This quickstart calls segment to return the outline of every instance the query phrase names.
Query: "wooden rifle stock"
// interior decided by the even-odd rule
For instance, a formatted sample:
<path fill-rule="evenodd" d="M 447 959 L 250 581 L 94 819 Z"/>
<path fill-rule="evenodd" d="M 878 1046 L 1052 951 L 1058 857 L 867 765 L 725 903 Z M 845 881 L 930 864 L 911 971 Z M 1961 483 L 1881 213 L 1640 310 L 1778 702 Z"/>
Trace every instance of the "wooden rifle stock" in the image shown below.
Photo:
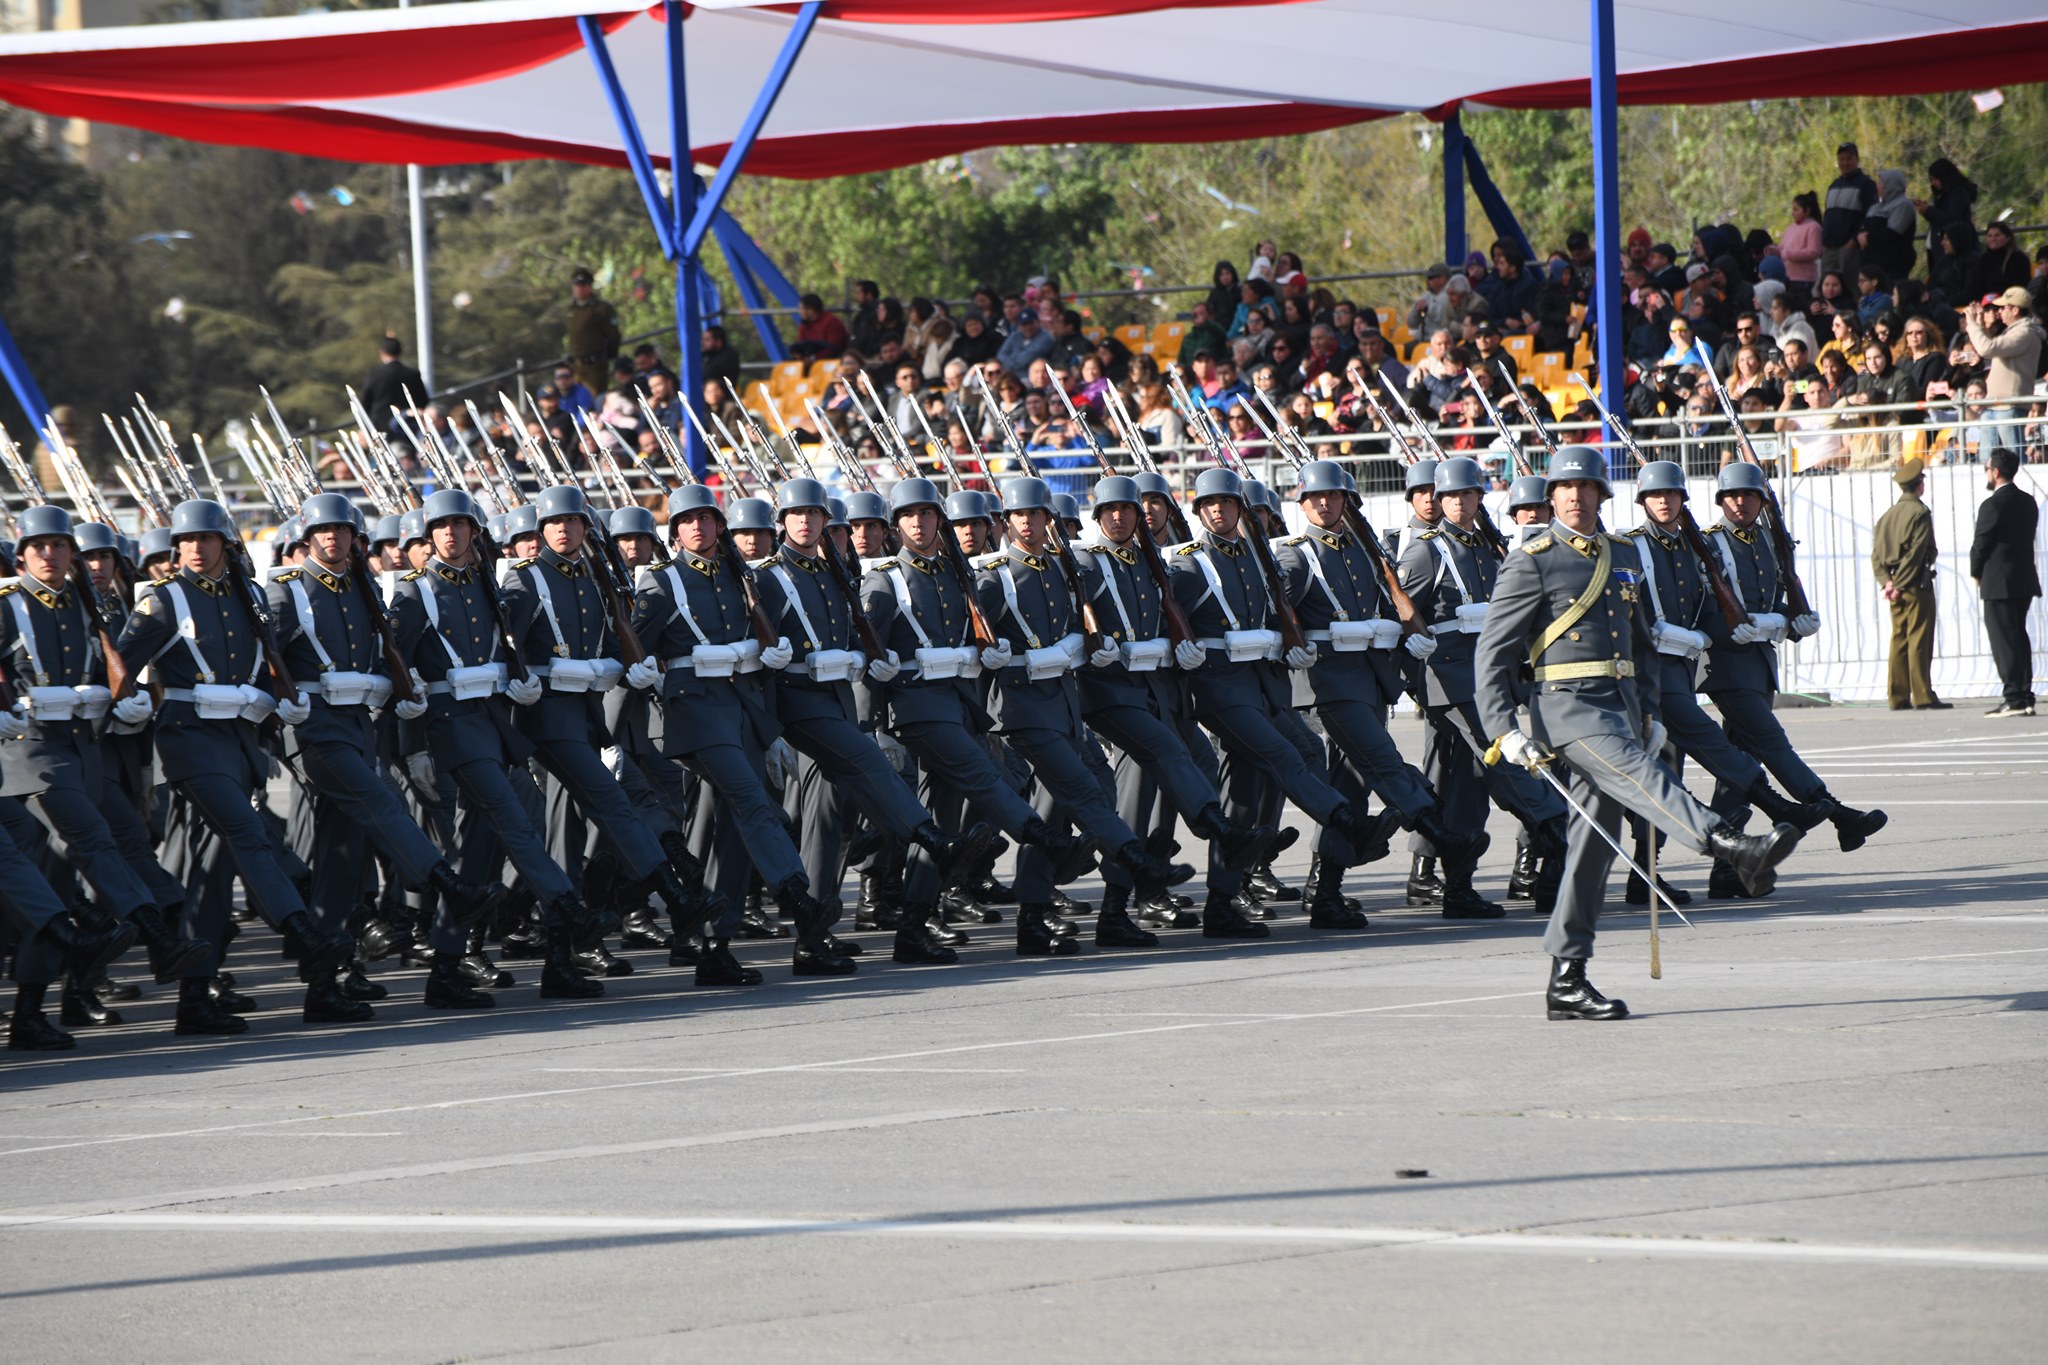
<path fill-rule="evenodd" d="M 275 684 L 279 700 L 295 699 L 299 691 L 286 663 L 267 600 L 256 586 L 246 547 L 237 538 L 228 547 L 226 557 L 227 572 L 248 604 L 255 623 L 261 651 Z"/>
<path fill-rule="evenodd" d="M 1810 614 L 1810 603 L 1794 563 L 1794 544 L 1785 523 L 1783 510 L 1767 475 L 1763 480 L 1762 494 L 1774 548 L 1785 587 L 1790 614 L 1796 616 Z M 1703 343 L 1696 340 L 1695 344 L 1707 380 L 1713 391 L 1746 460 L 1761 470 L 1762 464 L 1722 382 Z"/>
<path fill-rule="evenodd" d="M 1732 629 L 1748 622 L 1750 618 L 1726 578 L 1718 558 L 1706 541 L 1689 507 L 1681 505 L 1679 520 L 1683 536 L 1693 553 L 1699 558 L 1725 622 Z"/>
<path fill-rule="evenodd" d="M 390 619 L 370 584 L 370 572 L 366 556 L 359 541 L 352 545 L 350 571 L 360 598 L 369 615 L 378 637 L 380 650 L 390 677 L 394 696 L 400 701 L 414 701 L 420 699 L 412 684 L 410 667 L 398 652 L 391 629 Z"/>

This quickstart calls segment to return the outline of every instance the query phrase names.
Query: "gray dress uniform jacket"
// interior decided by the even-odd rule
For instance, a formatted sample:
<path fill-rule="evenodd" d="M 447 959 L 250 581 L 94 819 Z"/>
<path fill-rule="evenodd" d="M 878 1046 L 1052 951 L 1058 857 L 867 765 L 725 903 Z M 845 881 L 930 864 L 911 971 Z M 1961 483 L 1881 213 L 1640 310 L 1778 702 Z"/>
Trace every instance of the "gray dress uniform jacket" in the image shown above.
<path fill-rule="evenodd" d="M 895 680 L 877 686 L 876 695 L 890 727 L 930 723 L 961 724 L 977 735 L 990 729 L 990 720 L 982 705 L 979 683 L 972 677 L 925 680 L 914 665 L 915 653 L 919 648 L 961 648 L 973 643 L 968 591 L 943 555 L 924 556 L 907 547 L 865 575 L 860 587 L 862 606 L 877 637 L 906 665 Z"/>
<path fill-rule="evenodd" d="M 199 683 L 271 685 L 263 663 L 252 604 L 227 575 L 212 580 L 190 569 L 181 569 L 167 581 L 143 588 L 117 646 L 131 671 L 150 664 L 155 680 L 167 688 L 188 689 Z M 156 739 L 162 779 L 169 784 L 204 775 L 242 779 L 267 771 L 269 759 L 262 749 L 258 725 L 238 718 L 201 720 L 192 702 L 167 700 L 159 707 Z M 193 620 L 193 643 L 205 661 L 205 671 L 178 634 L 178 619 L 169 594 L 173 584 L 183 594 Z"/>
<path fill-rule="evenodd" d="M 296 682 L 317 684 L 323 673 L 332 670 L 385 676 L 388 672 L 370 610 L 350 573 L 331 574 L 309 559 L 300 566 L 275 574 L 266 592 L 287 665 Z M 298 726 L 287 727 L 287 753 L 309 743 L 347 743 L 368 755 L 375 751 L 372 713 L 367 706 L 333 707 L 322 694 L 308 690 L 312 715 Z M 311 634 L 300 608 L 301 599 L 312 620 Z M 373 581 L 368 590 L 381 603 L 381 594 Z"/>
<path fill-rule="evenodd" d="M 1233 630 L 1277 630 L 1277 621 L 1251 544 L 1243 536 L 1227 541 L 1202 526 L 1191 541 L 1177 548 L 1168 563 L 1173 587 L 1197 639 L 1216 642 Z M 1191 675 L 1190 686 L 1198 715 L 1227 707 L 1250 706 L 1277 712 L 1291 708 L 1291 686 L 1279 664 L 1270 660 L 1231 661 L 1223 648 L 1211 646 L 1201 667 Z M 1224 593 L 1221 598 L 1195 558 L 1203 555 L 1215 571 Z"/>
<path fill-rule="evenodd" d="M 727 645 L 753 638 L 744 587 L 725 559 L 703 557 L 682 549 L 669 564 L 641 569 L 637 579 L 632 622 L 645 647 L 666 665 L 659 689 L 662 705 L 661 750 L 670 757 L 684 757 L 707 745 L 731 743 L 747 728 L 763 750 L 780 734 L 775 695 L 780 681 L 767 669 L 725 677 L 698 677 L 687 658 L 698 644 Z"/>
<path fill-rule="evenodd" d="M 435 558 L 421 569 L 401 575 L 395 595 L 393 629 L 398 653 L 430 684 L 427 714 L 422 718 L 427 750 L 437 770 L 447 772 L 470 762 L 525 763 L 534 749 L 512 722 L 509 703 L 501 694 L 459 701 L 432 685 L 444 682 L 451 667 L 487 664 L 500 659 L 500 640 L 476 568 L 453 568 Z M 437 623 L 430 623 L 421 599 L 430 592 L 435 599 Z"/>
<path fill-rule="evenodd" d="M 618 648 L 605 597 L 589 562 L 594 546 L 572 561 L 544 546 L 535 558 L 514 563 L 500 596 L 523 661 L 539 676 L 557 659 L 617 659 Z M 536 743 L 569 742 L 603 749 L 610 742 L 604 726 L 602 694 L 590 691 L 558 692 L 550 685 L 533 705 L 513 708 L 515 724 L 525 736 Z"/>
<path fill-rule="evenodd" d="M 1396 620 L 1375 559 L 1350 531 L 1311 527 L 1305 535 L 1289 538 L 1276 547 L 1276 556 L 1304 633 L 1326 635 L 1334 621 Z M 1361 701 L 1377 707 L 1390 707 L 1404 691 L 1397 658 L 1413 658 L 1403 651 L 1378 649 L 1337 653 L 1320 641 L 1316 665 L 1295 676 L 1295 702 L 1298 708 L 1321 703 Z"/>
<path fill-rule="evenodd" d="M 1749 613 L 1787 613 L 1786 591 L 1769 535 L 1759 523 L 1741 530 L 1724 521 L 1717 522 L 1706 534 L 1710 549 L 1723 556 L 1724 573 L 1731 560 L 1735 570 L 1729 577 L 1730 586 Z M 1736 689 L 1767 693 L 1777 690 L 1777 646 L 1768 642 L 1737 644 L 1730 639 L 1731 629 L 1717 611 L 1703 614 L 1696 628 L 1705 631 L 1712 641 L 1700 687 L 1707 693 Z"/>
<path fill-rule="evenodd" d="M 860 712 L 850 680 L 818 681 L 808 675 L 806 663 L 812 653 L 829 650 L 862 651 L 854 619 L 855 605 L 842 590 L 822 554 L 808 555 L 785 546 L 755 566 L 754 575 L 764 612 L 780 633 L 789 640 L 794 657 L 777 686 L 777 707 L 786 721 L 817 717 L 859 723 Z"/>
<path fill-rule="evenodd" d="M 0 586 L 0 658 L 20 700 L 25 700 L 29 686 L 70 687 L 106 684 L 106 671 L 89 608 L 69 585 L 55 592 L 25 574 L 16 582 Z M 97 797 L 102 781 L 101 753 L 93 722 L 82 720 L 50 721 L 29 710 L 25 737 L 0 745 L 0 796 L 28 796 L 61 784 L 78 786 Z M 17 602 L 28 618 L 35 643 L 32 651 L 20 631 Z"/>
<path fill-rule="evenodd" d="M 1164 639 L 1167 634 L 1160 587 L 1142 561 L 1142 552 L 1135 539 L 1121 546 L 1100 541 L 1075 544 L 1083 586 L 1105 635 L 1119 644 Z M 1187 707 L 1185 675 L 1175 668 L 1170 652 L 1158 668 L 1134 673 L 1120 662 L 1105 668 L 1087 668 L 1079 678 L 1080 699 L 1084 715 L 1115 707 L 1138 707 L 1167 719 L 1180 715 Z"/>
<path fill-rule="evenodd" d="M 1077 669 L 1034 681 L 1029 678 L 1025 657 L 1027 650 L 1047 648 L 1082 630 L 1081 619 L 1054 553 L 1032 554 L 1015 545 L 976 560 L 978 601 L 995 635 L 1011 645 L 1013 664 L 996 673 L 989 704 L 998 728 L 1005 733 L 1033 728 L 1078 734 L 1082 727 Z"/>
<path fill-rule="evenodd" d="M 1468 531 L 1444 520 L 1410 540 L 1399 562 L 1399 579 L 1437 640 L 1438 648 L 1425 662 L 1425 703 L 1431 706 L 1457 705 L 1474 700 L 1473 659 L 1477 635 L 1452 629 L 1460 606 L 1487 603 L 1492 599 L 1501 564 L 1475 529 Z"/>

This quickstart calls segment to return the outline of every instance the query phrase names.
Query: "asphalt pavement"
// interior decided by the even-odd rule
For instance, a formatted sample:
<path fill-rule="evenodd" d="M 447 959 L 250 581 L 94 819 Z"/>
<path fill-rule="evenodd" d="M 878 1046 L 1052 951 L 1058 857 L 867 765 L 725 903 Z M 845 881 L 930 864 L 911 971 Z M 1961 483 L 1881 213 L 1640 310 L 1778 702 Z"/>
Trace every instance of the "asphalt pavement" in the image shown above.
<path fill-rule="evenodd" d="M 1291 906 L 1264 944 L 1211 943 L 1177 932 L 1157 951 L 1017 959 L 1006 923 L 978 931 L 958 968 L 896 968 L 877 934 L 855 978 L 793 980 L 783 944 L 742 948 L 769 980 L 754 991 L 700 991 L 650 952 L 595 1005 L 539 1001 L 529 967 L 490 1016 L 439 1015 L 418 1004 L 423 972 L 379 968 L 393 994 L 371 1026 L 311 1030 L 268 935 L 245 936 L 232 966 L 267 1008 L 238 1040 L 175 1040 L 161 986 L 65 1056 L 0 1058 L 0 1308 L 10 1361 L 406 1361 L 537 1359 L 778 1361 L 1263 1360 L 2039 1362 L 2048 1327 L 2048 722 L 1836 708 L 1783 713 L 1796 742 L 1846 802 L 1888 809 L 1892 825 L 1855 855 L 1816 830 L 1765 902 L 1706 902 L 1704 861 L 1671 851 L 1665 871 L 1696 894 L 1690 928 L 1663 921 L 1661 981 L 1647 978 L 1647 914 L 1615 904 L 1604 921 L 1592 978 L 1637 1013 L 1621 1025 L 1546 1022 L 1539 921 L 1521 904 L 1504 922 L 1456 923 L 1400 905 L 1401 856 L 1351 874 L 1373 924 L 1360 934 L 1317 934 Z M 1500 893 L 1513 833 L 1498 816 L 1480 887 Z"/>

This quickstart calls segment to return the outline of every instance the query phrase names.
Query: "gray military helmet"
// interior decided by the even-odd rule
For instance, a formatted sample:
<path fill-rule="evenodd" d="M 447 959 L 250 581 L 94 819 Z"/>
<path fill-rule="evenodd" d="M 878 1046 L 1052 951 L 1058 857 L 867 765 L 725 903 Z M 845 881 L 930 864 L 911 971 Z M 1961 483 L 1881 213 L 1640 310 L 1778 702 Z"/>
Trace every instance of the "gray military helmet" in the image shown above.
<path fill-rule="evenodd" d="M 1643 465 L 1638 475 L 1637 490 L 1637 502 L 1641 501 L 1645 494 L 1657 492 L 1678 492 L 1682 499 L 1688 495 L 1687 479 L 1682 466 L 1675 462 L 1659 460 Z"/>
<path fill-rule="evenodd" d="M 557 485 L 541 490 L 534 502 L 537 524 L 572 516 L 582 517 L 587 525 L 595 525 L 586 497 L 581 489 L 571 485 Z"/>
<path fill-rule="evenodd" d="M 607 529 L 613 537 L 640 535 L 658 538 L 658 532 L 652 512 L 638 505 L 614 509 L 607 517 Z"/>
<path fill-rule="evenodd" d="M 1243 506 L 1246 502 L 1244 483 L 1234 471 L 1221 468 L 1210 468 L 1203 471 L 1198 477 L 1195 484 L 1193 502 L 1198 507 L 1206 499 L 1217 497 L 1227 497 L 1235 499 Z"/>
<path fill-rule="evenodd" d="M 1527 506 L 1547 506 L 1547 480 L 1541 475 L 1525 475 L 1515 478 L 1510 485 L 1508 505 L 1510 511 Z"/>
<path fill-rule="evenodd" d="M 749 497 L 734 501 L 726 511 L 727 528 L 734 531 L 772 531 L 776 529 L 776 510 L 765 498 Z"/>
<path fill-rule="evenodd" d="M 778 486 L 774 512 L 777 519 L 790 512 L 810 508 L 821 510 L 830 515 L 830 499 L 824 485 L 816 479 L 803 477 L 789 480 Z"/>
<path fill-rule="evenodd" d="M 487 533 L 493 542 L 497 544 L 503 544 L 507 538 L 509 515 L 502 513 L 490 518 L 486 528 Z"/>
<path fill-rule="evenodd" d="M 62 508 L 47 504 L 28 508 L 17 518 L 16 549 L 31 539 L 53 537 L 69 540 L 76 549 L 78 544 L 70 515 Z"/>
<path fill-rule="evenodd" d="M 1355 479 L 1340 464 L 1330 460 L 1315 460 L 1302 467 L 1296 491 L 1297 498 L 1313 493 L 1326 492 L 1352 493 L 1356 491 Z"/>
<path fill-rule="evenodd" d="M 1559 448 L 1551 458 L 1546 477 L 1546 487 L 1554 487 L 1563 482 L 1589 480 L 1597 482 L 1605 493 L 1611 493 L 1605 456 L 1599 449 L 1584 445 L 1568 445 Z"/>
<path fill-rule="evenodd" d="M 306 540 L 306 533 L 303 523 L 299 517 L 292 515 L 279 524 L 274 535 L 274 543 L 287 552 L 294 546 L 303 545 Z"/>
<path fill-rule="evenodd" d="M 1477 461 L 1468 457 L 1456 457 L 1439 463 L 1434 474 L 1434 489 L 1438 495 L 1483 490 L 1486 485 L 1485 473 Z"/>
<path fill-rule="evenodd" d="M 888 504 L 879 493 L 860 491 L 849 493 L 844 500 L 846 519 L 850 522 L 869 520 L 887 522 L 891 513 Z"/>
<path fill-rule="evenodd" d="M 132 571 L 140 562 L 140 547 L 138 541 L 133 537 L 117 532 L 115 538 L 117 552 L 121 558 Z"/>
<path fill-rule="evenodd" d="M 673 534 L 676 522 L 686 514 L 703 510 L 711 511 L 724 521 L 726 515 L 719 505 L 713 490 L 702 484 L 681 485 L 670 492 L 667 503 L 667 515 L 669 530 Z M 741 501 L 758 503 L 765 513 L 768 505 L 761 499 L 749 499 Z M 752 529 L 770 529 L 765 525 Z M 740 504 L 735 504 L 736 511 Z"/>
<path fill-rule="evenodd" d="M 371 535 L 373 546 L 381 546 L 388 543 L 395 543 L 400 539 L 401 531 L 400 525 L 402 518 L 397 515 L 380 516 L 375 523 Z"/>
<path fill-rule="evenodd" d="M 73 525 L 72 536 L 79 553 L 85 554 L 112 550 L 119 554 L 121 537 L 111 527 L 95 522 L 84 522 Z"/>
<path fill-rule="evenodd" d="M 1002 486 L 1002 510 L 1005 515 L 1015 512 L 1030 510 L 1044 510 L 1050 513 L 1055 511 L 1052 492 L 1044 479 L 1027 476 L 1006 480 Z"/>
<path fill-rule="evenodd" d="M 462 490 L 442 489 L 429 496 L 421 510 L 421 533 L 442 521 L 457 518 L 467 519 L 480 530 L 484 523 L 471 496 Z"/>
<path fill-rule="evenodd" d="M 1098 519 L 1107 506 L 1118 503 L 1129 503 L 1142 507 L 1142 491 L 1137 481 L 1129 476 L 1112 475 L 1098 481 L 1093 491 L 1093 512 Z"/>
<path fill-rule="evenodd" d="M 1080 521 L 1082 517 L 1082 509 L 1078 498 L 1071 494 L 1055 492 L 1053 496 L 1053 504 L 1056 515 L 1063 521 Z"/>
<path fill-rule="evenodd" d="M 1436 475 L 1439 462 L 1429 458 L 1424 458 L 1407 467 L 1404 484 L 1404 494 L 1412 494 L 1418 490 L 1434 491 L 1436 487 Z"/>
<path fill-rule="evenodd" d="M 173 541 L 182 536 L 206 533 L 218 534 L 231 539 L 236 538 L 238 534 L 233 517 L 221 503 L 206 499 L 191 499 L 179 503 L 173 508 L 169 530 Z"/>
<path fill-rule="evenodd" d="M 1738 461 L 1722 467 L 1716 484 L 1716 501 L 1727 494 L 1746 491 L 1755 492 L 1762 496 L 1767 490 L 1767 481 L 1761 467 L 1744 461 Z"/>
<path fill-rule="evenodd" d="M 145 567 L 152 561 L 160 557 L 169 557 L 172 553 L 171 533 L 167 527 L 152 527 L 144 531 L 139 543 L 139 563 Z"/>
<path fill-rule="evenodd" d="M 297 517 L 304 535 L 322 526 L 344 524 L 355 527 L 358 520 L 358 512 L 350 501 L 340 494 L 319 494 L 305 500 Z"/>
<path fill-rule="evenodd" d="M 1133 476 L 1133 481 L 1137 486 L 1141 495 L 1157 495 L 1171 499 L 1173 495 L 1172 488 L 1165 476 L 1155 471 L 1141 471 Z"/>
<path fill-rule="evenodd" d="M 944 515 L 949 523 L 993 519 L 988 498 L 976 490 L 959 490 L 947 497 L 944 504 Z"/>
<path fill-rule="evenodd" d="M 539 524 L 535 506 L 529 502 L 512 508 L 505 516 L 505 536 L 506 542 L 523 535 L 533 535 L 538 533 Z"/>
<path fill-rule="evenodd" d="M 1263 481 L 1253 478 L 1242 480 L 1242 497 L 1248 507 L 1268 507 L 1268 487 Z"/>
<path fill-rule="evenodd" d="M 850 527 L 846 504 L 838 497 L 828 496 L 827 505 L 828 518 L 827 523 L 828 527 Z"/>
<path fill-rule="evenodd" d="M 408 549 L 413 543 L 427 540 L 425 513 L 424 509 L 411 509 L 400 516 L 400 533 L 397 539 L 401 550 Z"/>
<path fill-rule="evenodd" d="M 370 525 L 371 513 L 366 511 L 362 504 L 351 502 L 349 508 L 353 525 L 359 535 L 367 536 Z"/>
<path fill-rule="evenodd" d="M 899 480 L 892 488 L 888 496 L 889 511 L 893 517 L 916 507 L 930 506 L 943 512 L 946 504 L 935 483 L 931 480 L 920 477 L 912 477 Z"/>

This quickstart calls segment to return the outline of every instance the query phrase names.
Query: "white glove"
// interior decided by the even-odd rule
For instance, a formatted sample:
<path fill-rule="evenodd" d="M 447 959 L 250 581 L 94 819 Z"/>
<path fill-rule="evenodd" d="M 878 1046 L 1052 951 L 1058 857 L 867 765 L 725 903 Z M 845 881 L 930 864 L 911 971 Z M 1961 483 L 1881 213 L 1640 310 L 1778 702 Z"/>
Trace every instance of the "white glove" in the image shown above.
<path fill-rule="evenodd" d="M 907 765 L 908 757 L 906 749 L 894 736 L 885 731 L 878 730 L 875 734 L 876 743 L 891 766 L 900 772 Z"/>
<path fill-rule="evenodd" d="M 1549 747 L 1517 730 L 1509 732 L 1501 738 L 1499 749 L 1502 757 L 1532 771 L 1554 759 L 1555 755 Z"/>
<path fill-rule="evenodd" d="M 628 686 L 636 690 L 647 690 L 656 686 L 660 679 L 660 670 L 656 660 L 650 656 L 642 659 L 629 667 L 624 674 L 624 679 Z"/>
<path fill-rule="evenodd" d="M 894 650 L 887 650 L 884 657 L 868 661 L 867 674 L 870 679 L 877 682 L 886 683 L 895 679 L 901 671 L 901 663 Z"/>
<path fill-rule="evenodd" d="M 980 652 L 980 659 L 983 667 L 991 671 L 998 671 L 1011 665 L 1013 658 L 1012 645 L 1006 640 L 1000 640 L 994 645 L 983 647 Z"/>
<path fill-rule="evenodd" d="M 1731 643 L 1738 645 L 1750 645 L 1762 638 L 1762 633 L 1753 621 L 1745 621 L 1731 629 Z"/>
<path fill-rule="evenodd" d="M 26 734 L 27 724 L 24 714 L 18 709 L 12 709 L 0 714 L 0 740 L 15 739 L 21 738 Z"/>
<path fill-rule="evenodd" d="M 127 726 L 139 726 L 149 719 L 153 709 L 150 695 L 139 692 L 113 703 L 111 714 L 115 723 Z"/>
<path fill-rule="evenodd" d="M 312 708 L 305 694 L 301 692 L 288 699 L 279 699 L 277 706 L 277 715 L 284 724 L 295 726 L 304 722 L 310 717 Z"/>
<path fill-rule="evenodd" d="M 437 776 L 431 758 L 425 751 L 409 754 L 406 759 L 406 769 L 409 776 L 416 786 L 425 790 L 433 790 L 437 784 Z"/>
<path fill-rule="evenodd" d="M 393 708 L 396 716 L 402 721 L 416 720 L 425 714 L 428 709 L 428 701 L 422 688 L 418 693 L 411 700 L 401 699 L 396 701 Z"/>
<path fill-rule="evenodd" d="M 1659 720 L 1651 719 L 1649 723 L 1645 739 L 1645 746 L 1648 752 L 1654 756 L 1662 752 L 1668 741 L 1668 733 L 1664 724 Z"/>
<path fill-rule="evenodd" d="M 772 742 L 766 753 L 765 760 L 766 773 L 770 781 L 777 785 L 785 784 L 791 776 L 795 759 L 794 751 L 785 740 L 778 738 Z"/>
<path fill-rule="evenodd" d="M 522 706 L 530 706 L 539 700 L 544 690 L 544 684 L 541 678 L 530 676 L 523 679 L 510 680 L 506 685 L 505 692 L 508 698 L 516 704 Z"/>
<path fill-rule="evenodd" d="M 779 637 L 774 645 L 762 647 L 760 656 L 763 666 L 769 670 L 780 671 L 787 668 L 794 658 L 794 652 L 787 637 Z"/>
<path fill-rule="evenodd" d="M 1089 665 L 1096 668 L 1104 668 L 1121 661 L 1121 650 L 1115 642 L 1105 639 L 1103 646 L 1087 656 Z"/>
<path fill-rule="evenodd" d="M 1288 650 L 1285 655 L 1285 662 L 1287 667 L 1294 670 L 1304 670 L 1313 666 L 1318 655 L 1314 644 L 1305 644 Z"/>
<path fill-rule="evenodd" d="M 1406 636 L 1403 646 L 1411 656 L 1418 660 L 1426 660 L 1437 650 L 1438 641 L 1424 630 Z"/>
<path fill-rule="evenodd" d="M 1793 618 L 1789 624 L 1790 634 L 1796 639 L 1806 639 L 1817 635 L 1821 627 L 1820 618 L 1814 613 L 1808 612 Z"/>
<path fill-rule="evenodd" d="M 1175 662 L 1182 671 L 1193 671 L 1199 669 L 1206 660 L 1206 646 L 1196 640 L 1191 639 L 1180 642 L 1175 648 Z"/>

